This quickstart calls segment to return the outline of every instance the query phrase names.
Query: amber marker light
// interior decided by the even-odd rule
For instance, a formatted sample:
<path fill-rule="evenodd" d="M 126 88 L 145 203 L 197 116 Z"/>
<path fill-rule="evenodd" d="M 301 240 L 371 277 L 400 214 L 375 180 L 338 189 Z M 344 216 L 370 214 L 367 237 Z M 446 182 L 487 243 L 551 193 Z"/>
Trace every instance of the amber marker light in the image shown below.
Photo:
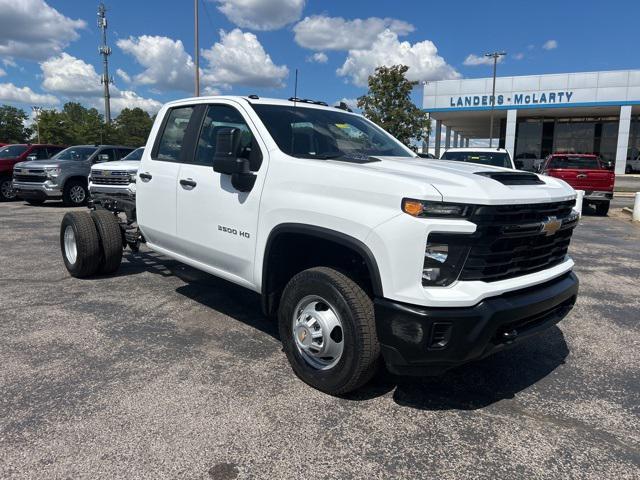
<path fill-rule="evenodd" d="M 423 203 L 415 200 L 405 199 L 402 204 L 402 210 L 406 213 L 415 217 L 419 217 L 423 212 Z"/>

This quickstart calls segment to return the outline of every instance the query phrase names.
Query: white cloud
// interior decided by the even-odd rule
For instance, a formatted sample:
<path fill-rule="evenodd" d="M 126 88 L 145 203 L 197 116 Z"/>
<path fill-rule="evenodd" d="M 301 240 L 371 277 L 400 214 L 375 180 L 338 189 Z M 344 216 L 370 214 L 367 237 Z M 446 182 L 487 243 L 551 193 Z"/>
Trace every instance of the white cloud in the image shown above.
<path fill-rule="evenodd" d="M 4 69 L 0 68 L 0 77 L 4 76 L 6 75 L 6 71 Z"/>
<path fill-rule="evenodd" d="M 43 0 L 0 0 L 0 51 L 0 55 L 11 57 L 17 57 L 35 60 L 42 60 L 53 54 L 59 53 L 71 42 L 79 37 L 78 30 L 86 27 L 85 21 L 72 19 L 63 15 Z"/>
<path fill-rule="evenodd" d="M 469 54 L 465 59 L 463 63 L 466 66 L 492 65 L 493 65 L 493 58 L 482 55 L 483 56 L 478 56 L 474 54 Z M 499 56 L 498 59 L 498 63 L 502 62 L 505 56 Z"/>
<path fill-rule="evenodd" d="M 193 86 L 194 64 L 191 56 L 187 53 L 181 40 L 174 40 L 168 37 L 143 35 L 138 37 L 117 40 L 117 46 L 125 52 L 133 56 L 138 63 L 146 69 L 133 77 L 133 82 L 144 85 L 153 85 L 156 90 L 174 90 L 191 91 Z"/>
<path fill-rule="evenodd" d="M 406 22 L 397 19 L 372 17 L 364 19 L 345 20 L 341 17 L 330 17 L 323 15 L 315 15 L 304 19 L 294 26 L 295 40 L 300 46 L 315 50 L 343 50 L 366 49 L 371 47 L 379 35 L 387 29 L 401 36 L 414 31 L 414 26 Z"/>
<path fill-rule="evenodd" d="M 126 83 L 131 83 L 131 78 L 129 74 L 125 71 L 122 69 L 118 68 L 116 71 L 116 75 L 122 80 Z"/>
<path fill-rule="evenodd" d="M 542 46 L 543 49 L 546 50 L 552 50 L 558 48 L 558 43 L 556 40 L 550 39 L 551 40 L 547 40 Z"/>
<path fill-rule="evenodd" d="M 406 74 L 407 78 L 412 81 L 450 79 L 460 78 L 460 74 L 452 67 L 446 63 L 442 57 L 438 55 L 437 49 L 433 42 L 427 40 L 413 44 L 406 41 L 400 42 L 396 33 L 387 30 L 380 34 L 370 49 L 350 50 L 347 58 L 342 66 L 336 71 L 339 76 L 349 77 L 352 83 L 358 86 L 366 86 L 369 75 L 373 73 L 376 67 L 383 66 L 390 66 L 400 64 L 407 65 L 409 69 Z"/>
<path fill-rule="evenodd" d="M 49 59 L 40 64 L 43 75 L 43 80 L 42 84 L 45 89 L 64 96 L 68 99 L 77 100 L 99 109 L 103 107 L 102 94 L 104 89 L 100 83 L 100 77 L 93 66 L 64 52 L 60 55 Z M 116 115 L 121 109 L 139 107 L 151 112 L 155 112 L 163 105 L 156 100 L 142 97 L 132 91 L 118 89 L 114 84 L 110 88 L 112 112 Z"/>
<path fill-rule="evenodd" d="M 328 56 L 323 52 L 317 52 L 312 55 L 308 57 L 307 56 L 307 61 L 310 62 L 323 63 L 327 63 L 328 59 Z"/>
<path fill-rule="evenodd" d="M 51 105 L 59 103 L 59 101 L 55 96 L 48 94 L 41 94 L 34 92 L 30 87 L 18 87 L 11 83 L 0 83 L 0 100 L 2 101 L 37 104 Z"/>
<path fill-rule="evenodd" d="M 216 0 L 219 5 L 218 9 L 233 23 L 241 27 L 256 30 L 276 30 L 290 23 L 297 21 L 301 16 L 305 4 L 305 0 Z"/>
<path fill-rule="evenodd" d="M 516 60 L 521 60 L 525 57 L 524 53 L 520 52 L 513 55 L 513 58 Z"/>
<path fill-rule="evenodd" d="M 284 79 L 288 76 L 288 68 L 284 65 L 279 66 L 274 63 L 254 34 L 243 32 L 239 29 L 235 29 L 230 32 L 220 31 L 220 42 L 216 43 L 209 49 L 202 51 L 202 55 L 209 65 L 204 69 L 203 82 L 214 85 L 229 88 L 233 85 L 239 85 L 259 87 L 282 87 Z"/>

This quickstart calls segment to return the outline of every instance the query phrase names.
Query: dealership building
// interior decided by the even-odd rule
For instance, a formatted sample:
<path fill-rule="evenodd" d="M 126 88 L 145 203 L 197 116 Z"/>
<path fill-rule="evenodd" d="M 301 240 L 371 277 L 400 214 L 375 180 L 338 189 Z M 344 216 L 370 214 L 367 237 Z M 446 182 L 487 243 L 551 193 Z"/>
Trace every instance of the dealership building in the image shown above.
<path fill-rule="evenodd" d="M 640 150 L 640 70 L 627 70 L 526 76 L 498 77 L 496 81 L 493 134 L 499 146 L 507 149 L 517 159 L 543 158 L 552 152 L 597 153 L 606 161 L 615 162 L 615 173 L 624 173 L 627 160 L 637 157 Z M 439 156 L 443 149 L 455 146 L 467 146 L 470 140 L 490 138 L 492 78 L 424 82 L 423 107 L 432 120 L 432 132 L 429 146 Z"/>

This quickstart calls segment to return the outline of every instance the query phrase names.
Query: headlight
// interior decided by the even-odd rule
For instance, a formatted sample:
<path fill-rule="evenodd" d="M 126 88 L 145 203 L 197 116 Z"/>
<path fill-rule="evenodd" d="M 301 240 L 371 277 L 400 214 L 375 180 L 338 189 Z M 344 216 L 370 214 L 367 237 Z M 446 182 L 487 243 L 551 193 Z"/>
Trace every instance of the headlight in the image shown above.
<path fill-rule="evenodd" d="M 422 276 L 422 282 L 423 286 L 446 286 L 456 281 L 465 262 L 469 251 L 469 246 L 463 243 L 466 236 L 459 235 L 460 239 L 456 239 L 446 243 L 437 238 L 440 234 L 431 234 L 437 241 L 430 241 L 426 244 Z M 453 238 L 449 234 L 448 238 Z"/>
<path fill-rule="evenodd" d="M 44 170 L 47 176 L 53 178 L 58 176 L 61 172 L 61 168 L 59 167 L 45 167 Z"/>
<path fill-rule="evenodd" d="M 466 218 L 470 216 L 473 210 L 473 205 L 426 201 L 422 200 L 407 199 L 403 199 L 402 204 L 402 211 L 415 217 L 424 218 Z"/>

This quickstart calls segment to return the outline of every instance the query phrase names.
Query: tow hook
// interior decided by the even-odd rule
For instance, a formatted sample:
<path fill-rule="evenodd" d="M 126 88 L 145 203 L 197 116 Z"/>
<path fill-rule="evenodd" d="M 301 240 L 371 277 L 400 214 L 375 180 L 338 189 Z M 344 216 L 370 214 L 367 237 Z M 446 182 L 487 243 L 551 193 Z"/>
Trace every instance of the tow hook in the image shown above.
<path fill-rule="evenodd" d="M 513 329 L 514 330 L 505 331 L 500 334 L 500 338 L 503 343 L 507 344 L 511 343 L 515 341 L 518 335 L 518 334 L 517 330 Z"/>

